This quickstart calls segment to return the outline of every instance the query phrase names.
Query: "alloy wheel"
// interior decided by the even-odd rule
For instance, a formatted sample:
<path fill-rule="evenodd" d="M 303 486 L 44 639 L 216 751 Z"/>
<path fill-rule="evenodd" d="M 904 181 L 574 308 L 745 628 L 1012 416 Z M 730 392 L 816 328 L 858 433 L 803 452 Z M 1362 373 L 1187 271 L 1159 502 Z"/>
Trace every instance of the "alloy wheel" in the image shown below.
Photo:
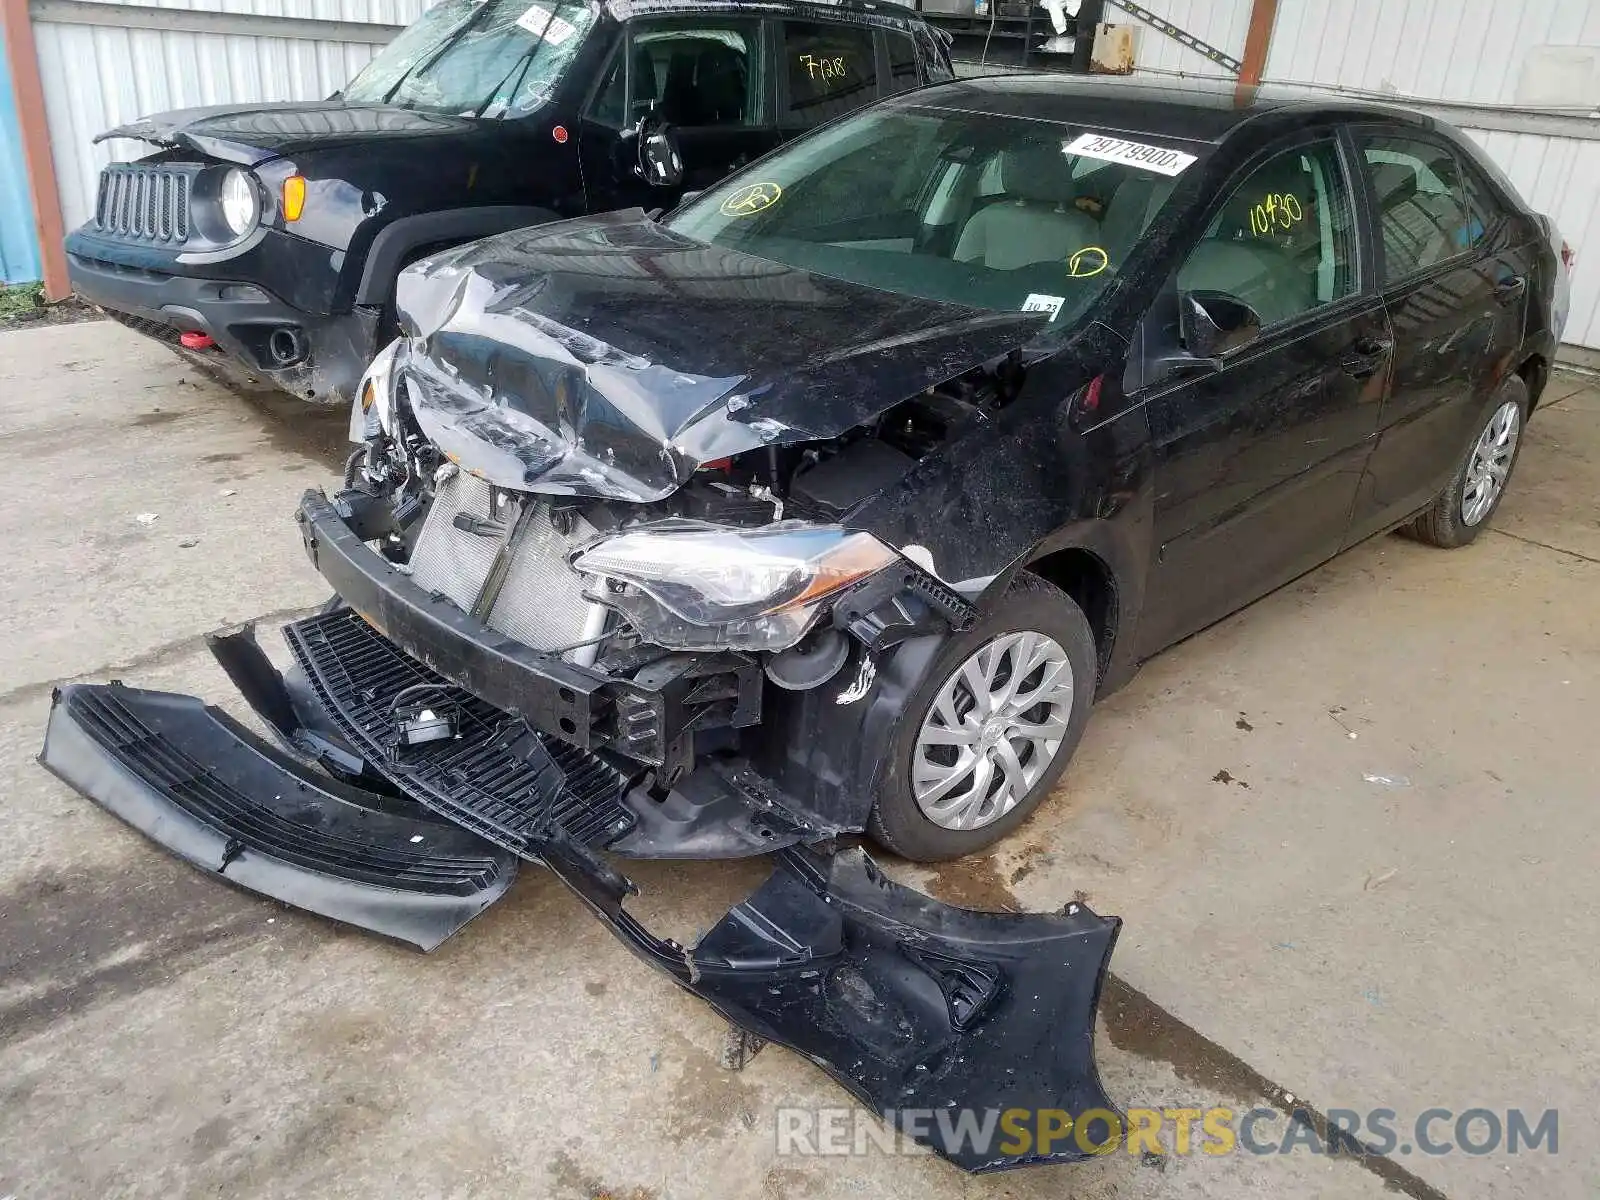
<path fill-rule="evenodd" d="M 1488 515 L 1503 489 L 1511 469 L 1520 433 L 1521 411 L 1516 401 L 1507 401 L 1496 410 L 1480 435 L 1467 470 L 1461 504 L 1462 523 L 1468 526 L 1476 526 Z"/>
<path fill-rule="evenodd" d="M 1025 798 L 1056 757 L 1070 722 L 1075 685 L 1068 653 L 1051 637 L 1031 630 L 1003 634 L 982 645 L 942 682 L 919 730 L 912 761 L 911 786 L 918 808 L 934 823 L 948 829 L 969 830 L 985 827 L 1004 816 Z"/>

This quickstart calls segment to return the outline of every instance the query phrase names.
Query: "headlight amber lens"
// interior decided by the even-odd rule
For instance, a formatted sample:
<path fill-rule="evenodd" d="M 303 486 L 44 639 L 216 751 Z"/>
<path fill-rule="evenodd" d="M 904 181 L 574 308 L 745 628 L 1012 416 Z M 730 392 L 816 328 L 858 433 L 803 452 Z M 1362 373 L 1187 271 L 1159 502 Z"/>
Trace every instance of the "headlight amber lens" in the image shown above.
<path fill-rule="evenodd" d="M 294 222 L 299 220 L 304 208 L 306 197 L 306 179 L 296 174 L 285 179 L 282 186 L 282 211 L 285 222 Z"/>

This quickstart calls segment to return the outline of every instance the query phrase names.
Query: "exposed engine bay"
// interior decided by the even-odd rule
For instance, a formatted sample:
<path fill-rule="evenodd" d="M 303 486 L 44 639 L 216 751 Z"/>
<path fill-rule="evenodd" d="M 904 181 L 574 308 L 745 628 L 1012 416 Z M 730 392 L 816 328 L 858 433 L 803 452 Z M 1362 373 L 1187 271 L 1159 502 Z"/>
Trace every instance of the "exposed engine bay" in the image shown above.
<path fill-rule="evenodd" d="M 763 446 L 679 466 L 685 482 L 660 498 L 631 502 L 614 494 L 626 486 L 591 466 L 552 495 L 543 476 L 528 489 L 504 485 L 514 468 L 531 477 L 548 471 L 561 431 L 471 408 L 458 377 L 446 403 L 437 360 L 418 341 L 387 347 L 363 380 L 350 431 L 364 446 L 352 454 L 335 507 L 352 529 L 420 587 L 526 647 L 615 678 L 638 679 L 685 672 L 697 682 L 681 721 L 647 739 L 626 737 L 630 714 L 622 713 L 608 747 L 654 768 L 649 786 L 659 792 L 676 784 L 704 754 L 759 758 L 739 732 L 759 725 L 768 686 L 797 693 L 832 685 L 836 704 L 846 704 L 861 672 L 876 673 L 874 657 L 913 634 L 935 634 L 971 622 L 971 605 L 918 562 L 839 522 L 860 502 L 900 481 L 938 447 L 983 423 L 1015 393 L 1022 371 L 1015 351 L 924 390 L 836 437 Z M 840 829 L 794 813 L 796 824 L 820 836 Z M 557 737 L 574 732 L 560 725 L 544 732 Z"/>

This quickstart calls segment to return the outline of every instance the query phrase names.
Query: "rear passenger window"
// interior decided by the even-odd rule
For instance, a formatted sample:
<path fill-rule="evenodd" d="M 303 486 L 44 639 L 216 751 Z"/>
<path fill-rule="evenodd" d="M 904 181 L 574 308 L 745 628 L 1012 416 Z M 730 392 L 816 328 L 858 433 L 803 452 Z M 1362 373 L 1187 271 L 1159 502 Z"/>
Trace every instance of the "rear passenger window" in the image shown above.
<path fill-rule="evenodd" d="M 1218 291 L 1252 306 L 1264 327 L 1283 322 L 1352 293 L 1356 288 L 1355 254 L 1351 203 L 1335 144 L 1326 142 L 1276 155 L 1258 168 L 1232 193 L 1177 276 L 1180 291 Z"/>
<path fill-rule="evenodd" d="M 787 82 L 787 100 L 782 122 L 789 128 L 810 128 L 866 105 L 877 98 L 877 79 L 872 32 L 869 28 L 808 22 L 785 22 L 782 72 Z"/>
<path fill-rule="evenodd" d="M 885 90 L 889 93 L 895 93 L 916 88 L 919 83 L 915 54 L 915 45 L 912 38 L 900 33 L 889 32 L 884 35 L 887 44 L 890 76 Z"/>
<path fill-rule="evenodd" d="M 1462 172 L 1466 186 L 1466 193 L 1473 220 L 1480 226 L 1484 237 L 1502 221 L 1512 216 L 1512 212 L 1476 171 L 1469 167 L 1462 166 Z"/>
<path fill-rule="evenodd" d="M 1453 153 L 1438 145 L 1404 138 L 1373 138 L 1364 140 L 1364 160 L 1376 199 L 1383 248 L 1385 283 L 1402 279 L 1463 253 L 1482 239 L 1486 223 L 1472 213 Z"/>

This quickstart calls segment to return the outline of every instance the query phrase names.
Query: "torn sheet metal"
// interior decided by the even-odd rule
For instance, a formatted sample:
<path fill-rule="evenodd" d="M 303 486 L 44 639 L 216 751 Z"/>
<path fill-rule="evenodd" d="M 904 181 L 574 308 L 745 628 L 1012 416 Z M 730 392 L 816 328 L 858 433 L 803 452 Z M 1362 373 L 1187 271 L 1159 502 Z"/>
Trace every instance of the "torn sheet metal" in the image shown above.
<path fill-rule="evenodd" d="M 499 486 L 542 493 L 647 502 L 669 496 L 703 463 L 754 449 L 839 436 L 917 392 L 1015 348 L 1044 323 L 1037 314 L 991 312 L 877 290 L 680 237 L 634 212 L 500 235 L 423 261 L 400 275 L 396 303 L 408 336 L 397 352 L 395 369 L 423 432 L 462 467 Z"/>

